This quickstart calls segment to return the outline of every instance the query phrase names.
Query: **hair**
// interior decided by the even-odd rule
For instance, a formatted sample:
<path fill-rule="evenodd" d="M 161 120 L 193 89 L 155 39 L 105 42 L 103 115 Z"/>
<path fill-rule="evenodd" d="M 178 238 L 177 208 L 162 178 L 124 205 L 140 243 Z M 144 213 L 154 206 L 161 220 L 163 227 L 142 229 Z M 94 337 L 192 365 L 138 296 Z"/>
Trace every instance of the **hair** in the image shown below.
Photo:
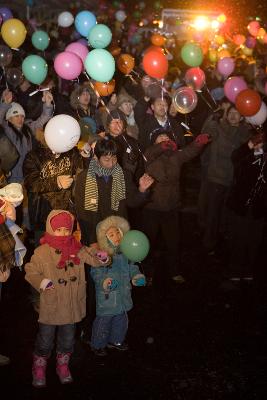
<path fill-rule="evenodd" d="M 116 143 L 111 139 L 102 139 L 97 142 L 94 149 L 94 153 L 98 159 L 102 156 L 106 156 L 109 155 L 113 156 L 117 155 L 118 149 Z"/>

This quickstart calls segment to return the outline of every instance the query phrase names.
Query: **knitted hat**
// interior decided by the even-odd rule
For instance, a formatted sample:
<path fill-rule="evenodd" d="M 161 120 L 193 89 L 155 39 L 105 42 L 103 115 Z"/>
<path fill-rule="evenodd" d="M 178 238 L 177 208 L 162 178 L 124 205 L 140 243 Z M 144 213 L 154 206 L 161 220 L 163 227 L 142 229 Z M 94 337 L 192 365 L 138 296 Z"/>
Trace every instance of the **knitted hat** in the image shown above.
<path fill-rule="evenodd" d="M 73 226 L 73 220 L 70 214 L 66 212 L 63 212 L 56 215 L 51 219 L 50 223 L 53 230 L 54 231 L 59 228 L 61 228 L 63 227 L 71 231 Z"/>
<path fill-rule="evenodd" d="M 149 136 L 150 141 L 151 145 L 152 143 L 153 145 L 158 137 L 159 136 L 164 134 L 166 135 L 171 139 L 169 140 L 174 140 L 174 138 L 171 132 L 167 131 L 163 128 L 157 128 L 151 132 Z"/>
<path fill-rule="evenodd" d="M 116 105 L 118 108 L 124 103 L 130 103 L 134 106 L 136 102 L 134 99 L 126 94 L 119 94 L 117 100 Z"/>
<path fill-rule="evenodd" d="M 23 108 L 19 103 L 13 102 L 12 101 L 11 106 L 6 113 L 6 118 L 7 120 L 12 117 L 19 115 L 21 115 L 25 117 L 25 112 Z"/>
<path fill-rule="evenodd" d="M 7 185 L 0 189 L 0 197 L 1 197 L 5 200 L 15 205 L 16 206 L 20 204 L 22 202 L 23 198 L 23 192 L 22 185 L 18 183 L 11 183 Z"/>

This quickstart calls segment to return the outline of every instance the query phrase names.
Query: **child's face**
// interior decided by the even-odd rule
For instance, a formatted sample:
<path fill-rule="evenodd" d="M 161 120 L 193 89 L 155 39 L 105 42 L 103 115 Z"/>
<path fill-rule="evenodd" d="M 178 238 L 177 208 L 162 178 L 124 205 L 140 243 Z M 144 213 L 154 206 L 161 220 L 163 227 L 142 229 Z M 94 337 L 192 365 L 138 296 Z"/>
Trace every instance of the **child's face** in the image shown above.
<path fill-rule="evenodd" d="M 120 244 L 122 237 L 121 233 L 119 229 L 115 227 L 111 227 L 107 230 L 106 235 L 107 237 L 113 245 L 117 247 Z"/>
<path fill-rule="evenodd" d="M 70 236 L 71 234 L 71 230 L 68 229 L 64 227 L 60 227 L 62 228 L 57 228 L 54 232 L 54 236 Z"/>

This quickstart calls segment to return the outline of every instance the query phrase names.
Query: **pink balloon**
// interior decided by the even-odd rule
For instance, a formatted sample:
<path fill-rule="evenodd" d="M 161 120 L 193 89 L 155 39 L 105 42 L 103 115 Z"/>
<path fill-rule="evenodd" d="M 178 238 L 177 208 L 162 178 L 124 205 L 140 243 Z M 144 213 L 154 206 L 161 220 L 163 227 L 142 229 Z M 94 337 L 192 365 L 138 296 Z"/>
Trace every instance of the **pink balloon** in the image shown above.
<path fill-rule="evenodd" d="M 225 58 L 220 59 L 217 64 L 217 69 L 220 74 L 224 77 L 227 78 L 233 72 L 235 67 L 235 63 L 233 59 L 229 57 L 225 57 Z"/>
<path fill-rule="evenodd" d="M 225 81 L 224 90 L 225 95 L 231 102 L 235 103 L 235 100 L 238 94 L 243 90 L 248 89 L 247 84 L 242 77 L 234 76 L 229 78 L 228 78 L 226 82 Z"/>
<path fill-rule="evenodd" d="M 256 37 L 260 28 L 260 25 L 258 21 L 252 21 L 248 24 L 247 28 L 249 32 L 252 36 Z"/>
<path fill-rule="evenodd" d="M 76 42 L 74 42 L 70 44 L 65 48 L 65 51 L 73 53 L 77 55 L 82 61 L 84 64 L 85 59 L 88 54 L 89 51 L 87 47 L 86 48 L 83 44 Z"/>
<path fill-rule="evenodd" d="M 67 80 L 71 80 L 75 79 L 79 76 L 83 69 L 83 64 L 81 58 L 75 54 L 70 52 L 65 51 L 60 53 L 55 57 L 54 64 L 54 68 L 57 74 L 62 78 Z"/>
<path fill-rule="evenodd" d="M 195 90 L 199 90 L 204 86 L 206 79 L 204 71 L 198 67 L 192 67 L 187 70 L 185 74 L 185 81 L 187 85 Z"/>

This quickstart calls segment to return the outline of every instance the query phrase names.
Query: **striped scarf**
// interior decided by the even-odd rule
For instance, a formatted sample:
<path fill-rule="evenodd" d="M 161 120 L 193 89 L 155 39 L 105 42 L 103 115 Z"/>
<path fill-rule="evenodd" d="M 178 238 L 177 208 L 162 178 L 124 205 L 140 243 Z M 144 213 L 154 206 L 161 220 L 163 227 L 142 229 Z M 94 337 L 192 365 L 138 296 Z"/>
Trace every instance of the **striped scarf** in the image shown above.
<path fill-rule="evenodd" d="M 113 168 L 109 169 L 104 168 L 99 164 L 97 160 L 93 159 L 90 162 L 86 179 L 85 188 L 85 200 L 84 204 L 85 210 L 93 211 L 98 212 L 98 189 L 97 185 L 96 176 L 102 177 L 103 176 L 112 176 L 111 204 L 111 210 L 118 211 L 120 201 L 126 198 L 126 194 L 125 185 L 124 175 L 121 167 L 117 163 Z"/>

